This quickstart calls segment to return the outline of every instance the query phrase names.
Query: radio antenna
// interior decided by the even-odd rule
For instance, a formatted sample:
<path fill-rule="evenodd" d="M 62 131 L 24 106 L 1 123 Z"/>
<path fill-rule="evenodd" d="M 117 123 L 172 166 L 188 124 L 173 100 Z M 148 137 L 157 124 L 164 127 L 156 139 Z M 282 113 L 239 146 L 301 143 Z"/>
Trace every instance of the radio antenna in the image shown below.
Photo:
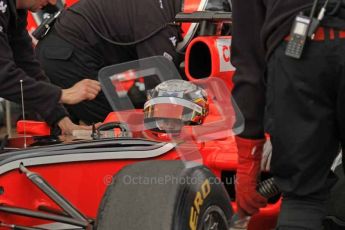
<path fill-rule="evenodd" d="M 23 80 L 20 80 L 21 93 L 21 97 L 22 111 L 22 118 L 24 122 L 23 123 L 24 139 L 24 148 L 27 148 L 26 133 L 26 125 L 25 114 L 24 99 L 23 83 Z"/>

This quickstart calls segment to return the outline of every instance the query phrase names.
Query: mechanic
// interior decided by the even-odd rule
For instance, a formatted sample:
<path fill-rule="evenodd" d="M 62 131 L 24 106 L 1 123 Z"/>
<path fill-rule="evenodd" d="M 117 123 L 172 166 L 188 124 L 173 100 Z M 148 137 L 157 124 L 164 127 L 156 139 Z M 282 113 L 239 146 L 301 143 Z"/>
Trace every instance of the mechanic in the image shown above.
<path fill-rule="evenodd" d="M 271 137 L 273 152 L 271 168 L 275 180 L 283 194 L 283 200 L 277 225 L 277 229 L 323 229 L 322 222 L 325 215 L 324 204 L 334 180 L 330 170 L 333 161 L 337 154 L 339 145 L 345 145 L 345 125 L 344 121 L 345 107 L 345 26 L 344 3 L 340 0 L 330 1 L 326 8 L 326 15 L 314 31 L 299 24 L 292 30 L 295 19 L 301 12 L 309 18 L 310 14 L 317 18 L 325 1 L 315 2 L 315 10 L 313 10 L 314 0 L 250 0 L 246 1 L 237 0 L 233 2 L 233 64 L 238 68 L 233 80 L 235 84 L 233 95 L 247 121 L 245 131 L 237 139 L 239 151 L 239 169 L 237 179 L 237 204 L 242 215 L 254 215 L 266 201 L 256 193 L 255 189 L 260 170 L 258 166 L 261 156 L 264 139 L 264 125 Z M 313 39 L 308 38 L 301 57 L 294 56 L 296 52 L 291 53 L 287 48 L 288 44 L 295 44 L 291 38 L 297 38 L 289 34 L 290 30 L 303 37 L 305 33 L 310 31 Z M 267 85 L 264 84 L 265 65 L 267 68 Z"/>
<path fill-rule="evenodd" d="M 102 67 L 156 55 L 163 55 L 174 62 L 178 67 L 183 57 L 176 49 L 178 42 L 189 39 L 191 35 L 181 38 L 181 28 L 173 22 L 176 14 L 181 11 L 182 0 L 130 0 L 126 1 L 118 0 L 85 0 L 77 3 L 63 12 L 56 21 L 53 29 L 38 43 L 37 54 L 48 76 L 53 83 L 63 88 L 69 87 L 79 80 L 87 78 L 96 79 L 99 71 Z M 66 106 L 75 119 L 90 123 L 103 120 L 112 110 L 106 99 L 104 94 L 100 93 L 95 100 L 85 102 L 72 106 Z M 211 8 L 223 7 L 223 1 L 229 7 L 228 0 L 192 1 L 185 0 L 184 4 L 191 2 L 200 10 Z M 145 93 L 140 91 L 136 86 L 129 91 L 132 101 L 140 101 L 134 105 L 140 108 L 145 101 Z"/>
<path fill-rule="evenodd" d="M 27 10 L 35 12 L 48 3 L 55 4 L 56 0 L 17 0 L 16 2 L 11 0 L 0 0 L 0 97 L 19 103 L 21 103 L 21 80 L 22 84 L 25 104 L 26 108 L 39 113 L 51 126 L 58 125 L 63 133 L 70 133 L 75 129 L 84 129 L 90 127 L 84 127 L 73 124 L 69 118 L 65 109 L 60 103 L 73 104 L 77 103 L 83 100 L 92 100 L 100 90 L 99 82 L 88 80 L 80 82 L 68 89 L 62 91 L 58 86 L 51 85 L 43 73 L 38 62 L 34 57 L 32 41 L 26 29 L 27 21 Z"/>

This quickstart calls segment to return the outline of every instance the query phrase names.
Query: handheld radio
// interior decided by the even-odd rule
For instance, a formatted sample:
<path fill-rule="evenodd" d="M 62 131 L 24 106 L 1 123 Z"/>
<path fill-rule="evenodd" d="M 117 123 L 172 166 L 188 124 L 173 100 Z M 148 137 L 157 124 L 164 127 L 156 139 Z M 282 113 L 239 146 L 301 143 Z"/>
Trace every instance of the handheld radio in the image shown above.
<path fill-rule="evenodd" d="M 308 31 L 312 20 L 308 17 L 302 15 L 298 15 L 295 19 L 290 35 L 290 39 L 287 45 L 285 53 L 288 56 L 293 58 L 300 59 L 302 55 L 305 44 L 308 37 Z"/>
<path fill-rule="evenodd" d="M 285 52 L 286 56 L 288 56 L 296 59 L 300 59 L 301 57 L 308 38 L 313 39 L 315 32 L 323 18 L 324 17 L 329 0 L 326 0 L 317 17 L 318 18 L 314 17 L 316 9 L 319 4 L 319 0 L 314 0 L 313 6 L 309 17 L 303 15 L 303 12 L 295 18 L 291 31 L 290 35 L 290 39 L 287 45 Z"/>

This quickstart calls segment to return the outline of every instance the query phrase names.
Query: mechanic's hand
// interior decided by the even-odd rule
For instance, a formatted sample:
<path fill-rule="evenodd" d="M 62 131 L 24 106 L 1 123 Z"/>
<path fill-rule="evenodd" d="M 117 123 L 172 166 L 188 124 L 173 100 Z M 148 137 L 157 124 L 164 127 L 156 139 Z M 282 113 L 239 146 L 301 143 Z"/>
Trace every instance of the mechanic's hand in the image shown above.
<path fill-rule="evenodd" d="M 236 177 L 236 201 L 238 209 L 238 214 L 240 218 L 253 215 L 259 212 L 259 208 L 265 207 L 267 204 L 267 199 L 258 194 L 256 190 L 257 185 L 260 174 L 260 163 L 262 156 L 263 146 L 266 140 L 253 140 L 236 137 L 236 141 L 238 149 L 238 165 Z"/>
<path fill-rule="evenodd" d="M 81 81 L 80 81 L 70 88 L 66 89 L 63 89 L 60 101 L 61 102 L 65 104 L 69 104 L 71 105 L 76 104 L 85 100 L 91 100 L 95 99 L 95 98 L 101 90 L 100 83 L 97 81 L 89 79 L 85 79 Z"/>
<path fill-rule="evenodd" d="M 58 122 L 58 125 L 61 130 L 61 134 L 64 135 L 72 135 L 73 131 L 76 130 L 92 130 L 92 126 L 87 126 L 77 125 L 72 122 L 69 117 L 64 117 L 63 119 Z"/>

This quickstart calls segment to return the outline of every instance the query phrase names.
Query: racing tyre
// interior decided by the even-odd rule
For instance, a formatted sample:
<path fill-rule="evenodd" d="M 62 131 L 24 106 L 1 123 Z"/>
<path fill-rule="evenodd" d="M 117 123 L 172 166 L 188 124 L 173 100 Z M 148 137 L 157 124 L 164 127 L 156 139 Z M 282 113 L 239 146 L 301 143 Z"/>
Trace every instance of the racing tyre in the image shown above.
<path fill-rule="evenodd" d="M 187 168 L 182 161 L 147 161 L 124 167 L 115 177 L 113 182 L 108 188 L 104 196 L 100 206 L 96 223 L 96 229 L 101 230 L 185 230 L 227 230 L 229 226 L 232 213 L 232 209 L 230 203 L 230 199 L 223 186 L 213 174 L 205 167 L 200 165 Z"/>

